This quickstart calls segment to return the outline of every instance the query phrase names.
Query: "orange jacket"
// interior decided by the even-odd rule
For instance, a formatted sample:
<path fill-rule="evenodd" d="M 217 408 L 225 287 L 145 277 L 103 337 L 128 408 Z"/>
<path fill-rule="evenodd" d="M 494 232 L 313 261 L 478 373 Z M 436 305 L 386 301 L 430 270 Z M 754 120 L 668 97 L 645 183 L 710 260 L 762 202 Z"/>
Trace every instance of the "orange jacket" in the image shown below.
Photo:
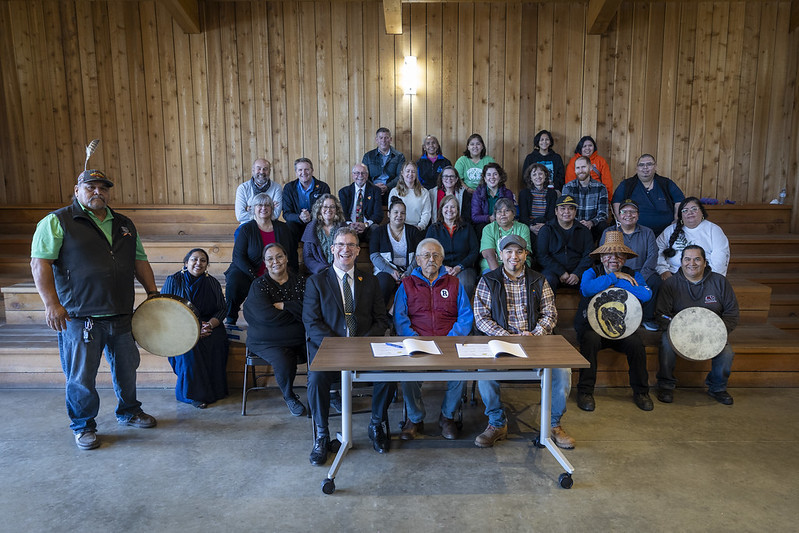
<path fill-rule="evenodd" d="M 608 191 L 609 198 L 614 192 L 613 182 L 609 167 L 605 159 L 595 151 L 590 157 L 592 166 L 590 172 L 592 178 L 604 184 Z M 581 154 L 574 154 L 566 166 L 565 177 L 566 184 L 576 178 L 575 169 L 575 161 Z"/>

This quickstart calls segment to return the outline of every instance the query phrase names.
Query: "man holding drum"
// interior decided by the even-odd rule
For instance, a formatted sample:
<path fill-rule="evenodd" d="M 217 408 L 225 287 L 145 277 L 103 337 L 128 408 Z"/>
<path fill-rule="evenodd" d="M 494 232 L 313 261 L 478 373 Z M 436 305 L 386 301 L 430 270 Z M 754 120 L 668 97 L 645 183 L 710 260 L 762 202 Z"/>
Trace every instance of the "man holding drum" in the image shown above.
<path fill-rule="evenodd" d="M 636 331 L 641 322 L 641 308 L 633 298 L 645 303 L 652 298 L 652 294 L 641 273 L 624 266 L 626 260 L 637 257 L 636 253 L 624 244 L 624 235 L 618 231 L 607 231 L 605 235 L 605 243 L 589 254 L 595 258 L 599 258 L 601 262 L 584 272 L 580 285 L 581 299 L 575 319 L 575 325 L 581 353 L 590 363 L 590 368 L 580 368 L 577 399 L 578 407 L 585 411 L 592 411 L 596 408 L 593 393 L 596 380 L 598 351 L 604 348 L 611 348 L 626 355 L 629 368 L 629 380 L 633 393 L 633 402 L 643 411 L 653 410 L 653 402 L 649 396 L 648 377 L 646 366 L 646 351 L 642 340 Z"/>
<path fill-rule="evenodd" d="M 663 283 L 658 296 L 656 307 L 656 315 L 664 326 L 668 326 L 671 318 L 684 309 L 695 307 L 709 309 L 721 318 L 727 334 L 737 326 L 739 319 L 739 308 L 736 296 L 731 285 L 725 276 L 711 271 L 707 262 L 704 249 L 696 245 L 689 245 L 683 250 L 680 269 Z M 733 405 L 733 398 L 726 390 L 734 355 L 728 341 L 716 356 L 712 358 L 711 369 L 706 378 L 708 393 L 712 398 L 725 405 Z M 669 337 L 671 333 L 667 330 L 663 335 L 659 353 L 659 370 L 657 374 L 657 399 L 664 403 L 671 403 L 676 382 L 673 373 L 676 357 L 676 352 Z M 705 333 L 710 338 L 710 332 Z"/>
<path fill-rule="evenodd" d="M 66 377 L 66 405 L 78 449 L 87 450 L 99 447 L 95 418 L 99 410 L 99 398 L 94 384 L 104 348 L 109 362 L 118 403 L 116 415 L 119 424 L 148 429 L 156 425 L 156 419 L 143 412 L 136 396 L 136 371 L 141 360 L 131 332 L 131 317 L 134 301 L 134 276 L 150 295 L 158 293 L 153 273 L 135 227 L 130 219 L 111 210 L 107 203 L 112 183 L 100 170 L 86 170 L 79 174 L 72 204 L 49 214 L 39 222 L 32 242 L 31 269 L 38 292 L 44 303 L 47 325 L 58 332 L 61 363 Z"/>

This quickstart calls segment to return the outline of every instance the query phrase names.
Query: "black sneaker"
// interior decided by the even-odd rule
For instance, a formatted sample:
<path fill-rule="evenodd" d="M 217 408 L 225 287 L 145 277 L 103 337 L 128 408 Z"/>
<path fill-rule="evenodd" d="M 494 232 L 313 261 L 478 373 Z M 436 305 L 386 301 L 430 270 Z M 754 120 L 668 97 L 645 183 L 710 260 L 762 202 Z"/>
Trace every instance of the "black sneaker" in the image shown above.
<path fill-rule="evenodd" d="M 727 405 L 733 405 L 733 399 L 731 395 L 726 391 L 722 391 L 714 392 L 708 391 L 708 395 L 710 396 L 720 403 Z"/>
<path fill-rule="evenodd" d="M 648 393 L 634 393 L 633 400 L 636 406 L 640 409 L 644 411 L 653 411 L 653 403 Z"/>
<path fill-rule="evenodd" d="M 306 409 L 304 405 L 300 400 L 298 395 L 294 394 L 292 397 L 284 399 L 288 407 L 291 414 L 296 417 L 304 416 L 306 413 Z"/>
<path fill-rule="evenodd" d="M 151 428 L 156 426 L 157 422 L 155 418 L 149 415 L 144 412 L 141 412 L 125 420 L 118 419 L 118 423 L 121 425 L 125 425 L 134 427 L 139 428 Z"/>

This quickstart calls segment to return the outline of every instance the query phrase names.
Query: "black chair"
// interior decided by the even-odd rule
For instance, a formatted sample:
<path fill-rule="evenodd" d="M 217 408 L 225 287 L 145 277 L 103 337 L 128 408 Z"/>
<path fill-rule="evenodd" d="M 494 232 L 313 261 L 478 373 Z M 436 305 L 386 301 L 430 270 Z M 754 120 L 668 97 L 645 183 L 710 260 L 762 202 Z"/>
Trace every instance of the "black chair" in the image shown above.
<path fill-rule="evenodd" d="M 243 384 L 242 409 L 241 415 L 246 416 L 246 410 L 247 398 L 250 392 L 258 390 L 266 390 L 272 388 L 278 388 L 277 385 L 269 386 L 267 384 L 269 376 L 274 377 L 271 365 L 266 361 L 246 348 L 245 351 L 245 362 Z M 266 383 L 261 386 L 258 385 L 258 378 L 263 378 Z M 262 373 L 257 373 L 257 367 L 267 367 Z M 248 375 L 251 375 L 252 386 L 248 387 Z M 307 385 L 295 385 L 295 388 L 307 388 Z M 298 375 L 307 375 L 307 370 L 303 372 L 298 372 Z M 308 417 L 310 417 L 310 412 L 308 412 Z"/>

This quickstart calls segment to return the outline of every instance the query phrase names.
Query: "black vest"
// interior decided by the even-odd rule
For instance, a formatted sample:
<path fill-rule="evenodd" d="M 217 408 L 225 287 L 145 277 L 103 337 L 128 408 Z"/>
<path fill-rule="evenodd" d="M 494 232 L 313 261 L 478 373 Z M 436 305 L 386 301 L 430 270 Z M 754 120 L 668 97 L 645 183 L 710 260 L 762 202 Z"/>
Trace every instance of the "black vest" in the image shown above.
<path fill-rule="evenodd" d="M 508 330 L 507 295 L 504 285 L 503 267 L 501 266 L 489 272 L 483 276 L 491 294 L 491 314 L 494 321 L 503 329 Z M 525 287 L 527 294 L 527 306 L 528 327 L 531 332 L 537 326 L 537 312 L 540 306 L 544 277 L 531 269 L 525 268 Z"/>
<path fill-rule="evenodd" d="M 137 231 L 130 219 L 113 211 L 112 232 L 113 245 L 109 244 L 103 232 L 84 211 L 75 198 L 72 205 L 59 209 L 53 213 L 59 220 L 64 232 L 64 238 L 58 257 L 52 265 L 59 300 L 71 317 L 132 314 L 134 301 L 134 278 Z"/>

